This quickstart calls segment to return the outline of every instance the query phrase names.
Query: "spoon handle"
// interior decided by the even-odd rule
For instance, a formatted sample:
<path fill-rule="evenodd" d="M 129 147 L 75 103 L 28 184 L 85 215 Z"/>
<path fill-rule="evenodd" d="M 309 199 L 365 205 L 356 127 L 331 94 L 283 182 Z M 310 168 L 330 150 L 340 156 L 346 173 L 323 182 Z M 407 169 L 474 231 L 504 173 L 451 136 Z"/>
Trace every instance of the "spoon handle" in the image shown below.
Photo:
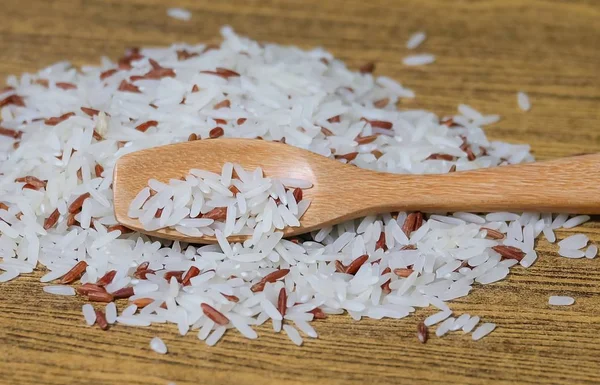
<path fill-rule="evenodd" d="M 499 167 L 438 175 L 398 175 L 371 172 L 365 175 L 361 185 L 368 186 L 371 193 L 366 198 L 371 208 L 370 213 L 400 210 L 419 210 L 431 212 L 447 212 L 462 211 L 479 212 L 512 211 L 552 212 L 600 214 L 600 154 L 592 154 L 560 159 L 551 161 Z"/>

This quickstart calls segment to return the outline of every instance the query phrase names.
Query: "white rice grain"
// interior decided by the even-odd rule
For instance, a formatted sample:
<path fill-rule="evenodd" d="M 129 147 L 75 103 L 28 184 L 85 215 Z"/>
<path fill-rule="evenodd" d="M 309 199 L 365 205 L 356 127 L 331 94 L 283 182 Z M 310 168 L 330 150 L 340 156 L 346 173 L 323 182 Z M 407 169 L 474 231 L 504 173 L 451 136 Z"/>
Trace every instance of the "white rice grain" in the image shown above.
<path fill-rule="evenodd" d="M 105 317 L 108 324 L 114 324 L 116 320 L 117 316 L 117 310 L 115 302 L 111 302 L 106 305 L 105 310 Z"/>
<path fill-rule="evenodd" d="M 75 291 L 73 287 L 62 285 L 54 285 L 50 286 L 44 286 L 43 291 L 49 294 L 60 295 L 69 296 L 73 296 L 75 295 Z"/>
<path fill-rule="evenodd" d="M 11 268 L 5 268 L 4 272 L 0 274 L 0 283 L 7 282 L 19 276 L 19 272 L 17 269 Z"/>
<path fill-rule="evenodd" d="M 519 108 L 523 111 L 529 111 L 531 108 L 531 103 L 529 97 L 525 92 L 519 91 L 517 94 L 517 101 Z"/>
<path fill-rule="evenodd" d="M 84 304 L 82 307 L 82 311 L 85 321 L 88 326 L 93 326 L 96 321 L 96 313 L 92 305 L 88 304 Z"/>
<path fill-rule="evenodd" d="M 473 341 L 477 341 L 481 339 L 489 334 L 496 329 L 496 324 L 492 323 L 485 323 L 481 325 L 473 332 L 472 337 Z"/>
<path fill-rule="evenodd" d="M 417 32 L 413 34 L 412 34 L 408 40 L 406 44 L 406 48 L 411 50 L 416 48 L 424 42 L 426 38 L 426 36 L 425 32 Z"/>
<path fill-rule="evenodd" d="M 472 331 L 479 322 L 480 321 L 480 317 L 479 316 L 475 316 L 471 318 L 465 324 L 462 328 L 463 333 L 468 333 Z"/>
<path fill-rule="evenodd" d="M 585 256 L 585 252 L 582 250 L 572 249 L 562 248 L 562 247 L 558 250 L 558 254 L 563 257 L 575 259 L 582 258 Z"/>
<path fill-rule="evenodd" d="M 454 317 L 450 317 L 445 320 L 436 328 L 436 332 L 435 333 L 437 337 L 441 337 L 451 330 L 453 326 L 456 319 Z"/>
<path fill-rule="evenodd" d="M 591 217 L 587 215 L 580 215 L 572 218 L 566 221 L 561 227 L 567 229 L 572 228 L 578 226 L 590 220 Z"/>
<path fill-rule="evenodd" d="M 597 246 L 592 244 L 586 249 L 585 253 L 585 257 L 589 259 L 591 259 L 595 258 L 598 252 L 598 248 Z"/>
<path fill-rule="evenodd" d="M 586 246 L 589 240 L 589 238 L 584 234 L 575 234 L 564 239 L 557 243 L 560 248 L 571 249 L 580 249 Z"/>
<path fill-rule="evenodd" d="M 431 54 L 416 54 L 418 55 L 413 55 L 407 56 L 403 58 L 403 64 L 407 66 L 420 66 L 430 64 L 434 62 L 435 62 L 435 56 Z"/>
<path fill-rule="evenodd" d="M 293 327 L 287 324 L 282 326 L 284 331 L 288 336 L 292 342 L 298 346 L 302 346 L 303 340 L 300 335 L 298 331 Z"/>
<path fill-rule="evenodd" d="M 187 10 L 182 8 L 169 8 L 167 11 L 167 15 L 172 18 L 184 21 L 188 21 L 190 20 L 192 15 L 190 14 L 192 13 Z"/>
<path fill-rule="evenodd" d="M 150 342 L 150 348 L 157 353 L 162 354 L 166 354 L 167 352 L 167 347 L 163 340 L 158 337 L 153 337 Z"/>
<path fill-rule="evenodd" d="M 566 296 L 550 296 L 549 299 L 548 304 L 554 306 L 567 306 L 572 305 L 575 301 L 572 297 Z"/>
<path fill-rule="evenodd" d="M 205 343 L 209 346 L 214 346 L 221 338 L 224 334 L 226 330 L 226 326 L 218 326 L 212 333 L 207 339 L 206 337 Z"/>
<path fill-rule="evenodd" d="M 431 326 L 436 324 L 446 319 L 451 316 L 452 312 L 451 310 L 444 310 L 446 311 L 441 311 L 432 315 L 427 317 L 424 321 L 425 326 Z"/>

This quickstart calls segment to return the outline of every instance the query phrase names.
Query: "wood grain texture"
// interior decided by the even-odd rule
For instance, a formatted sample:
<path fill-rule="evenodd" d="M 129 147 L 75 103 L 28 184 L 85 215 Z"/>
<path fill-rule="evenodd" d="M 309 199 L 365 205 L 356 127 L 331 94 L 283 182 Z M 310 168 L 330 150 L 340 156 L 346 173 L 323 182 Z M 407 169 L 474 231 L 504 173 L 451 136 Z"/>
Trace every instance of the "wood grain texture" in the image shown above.
<path fill-rule="evenodd" d="M 116 58 L 126 47 L 138 45 L 163 45 L 178 41 L 198 42 L 216 39 L 218 26 L 228 23 L 253 38 L 308 47 L 321 44 L 355 68 L 367 61 L 377 62 L 377 73 L 394 77 L 417 92 L 416 100 L 402 102 L 405 107 L 430 109 L 442 115 L 454 113 L 457 104 L 463 101 L 485 112 L 502 114 L 503 121 L 486 129 L 490 138 L 518 143 L 530 143 L 539 160 L 581 153 L 600 152 L 600 122 L 599 31 L 600 4 L 589 0 L 460 0 L 361 1 L 357 0 L 296 0 L 234 1 L 181 0 L 176 3 L 193 11 L 193 21 L 186 23 L 167 18 L 165 0 L 3 0 L 0 14 L 0 75 L 16 74 L 69 58 L 76 64 L 97 63 L 101 53 Z M 557 257 L 557 247 L 541 240 L 536 243 L 541 258 L 531 269 L 514 268 L 508 280 L 479 289 L 451 305 L 457 313 L 468 312 L 500 325 L 495 332 L 477 344 L 458 333 L 420 345 L 415 336 L 417 322 L 433 311 L 418 311 L 415 317 L 394 321 L 365 320 L 357 323 L 342 315 L 314 324 L 321 337 L 299 348 L 266 327 L 260 328 L 258 341 L 248 341 L 231 332 L 215 348 L 208 348 L 193 335 L 179 337 L 173 324 L 143 328 L 114 327 L 107 332 L 85 326 L 80 312 L 82 300 L 44 295 L 38 273 L 0 286 L 0 384 L 166 384 L 172 380 L 178 385 L 207 384 L 317 384 L 407 383 L 411 384 L 600 384 L 600 260 L 570 260 Z M 401 65 L 406 38 L 416 30 L 425 30 L 430 37 L 419 51 L 437 54 L 436 64 L 420 68 L 408 68 Z M 596 242 L 600 242 L 600 222 L 596 220 L 580 228 L 558 232 L 559 239 L 582 230 Z M 575 296 L 576 304 L 565 308 L 548 307 L 548 296 L 558 294 Z M 522 113 L 516 107 L 516 91 L 528 91 L 534 105 L 529 113 Z M 149 341 L 156 334 L 164 339 L 170 351 L 164 357 L 149 351 Z"/>
<path fill-rule="evenodd" d="M 249 139 L 229 138 L 187 142 L 141 150 L 121 157 L 115 165 L 113 186 L 115 216 L 118 222 L 132 229 L 157 237 L 196 243 L 217 243 L 215 236 L 191 237 L 169 228 L 147 232 L 139 221 L 128 216 L 130 204 L 141 190 L 147 187 L 149 179 L 156 179 L 164 183 L 186 176 L 194 168 L 220 174 L 224 160 L 241 165 L 248 171 L 261 167 L 266 177 L 300 179 L 312 182 L 312 188 L 304 190 L 303 197 L 312 201 L 308 211 L 302 216 L 300 227 L 287 227 L 283 231 L 287 238 L 364 216 L 399 211 L 421 211 L 433 213 L 465 211 L 484 212 L 506 211 L 515 212 L 532 211 L 562 213 L 600 214 L 600 154 L 560 158 L 555 160 L 435 175 L 404 175 L 376 172 L 341 163 L 306 150 L 280 143 Z M 229 242 L 243 242 L 249 236 L 229 236 Z"/>

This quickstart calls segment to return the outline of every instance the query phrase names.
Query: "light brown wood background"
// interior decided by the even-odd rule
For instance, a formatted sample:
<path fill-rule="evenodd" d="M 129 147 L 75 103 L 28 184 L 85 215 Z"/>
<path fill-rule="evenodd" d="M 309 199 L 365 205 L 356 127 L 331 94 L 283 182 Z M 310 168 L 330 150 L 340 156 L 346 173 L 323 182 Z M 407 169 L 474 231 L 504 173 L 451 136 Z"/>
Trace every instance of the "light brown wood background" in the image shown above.
<path fill-rule="evenodd" d="M 269 0 L 235 1 L 183 0 L 168 5 L 162 0 L 3 0 L 0 5 L 0 76 L 30 72 L 65 58 L 78 65 L 96 63 L 101 54 L 116 58 L 129 46 L 166 45 L 178 41 L 199 42 L 218 39 L 218 28 L 225 23 L 255 39 L 308 47 L 322 45 L 354 67 L 368 61 L 377 62 L 377 73 L 394 77 L 417 92 L 416 100 L 403 102 L 405 107 L 431 109 L 441 115 L 454 113 L 457 103 L 466 102 L 486 113 L 501 113 L 503 120 L 487 129 L 490 138 L 530 144 L 539 160 L 600 150 L 600 3 L 593 0 L 455 0 L 373 1 L 351 0 Z M 301 349 L 291 344 L 284 335 L 273 334 L 268 327 L 260 328 L 258 341 L 247 341 L 232 331 L 215 348 L 207 348 L 193 333 L 181 338 L 173 325 L 135 328 L 117 326 L 106 332 L 85 326 L 80 312 L 82 300 L 43 294 L 38 274 L 0 285 L 0 384 L 166 384 L 171 381 L 179 385 L 206 384 L 363 384 L 367 383 L 440 384 L 600 384 L 600 260 L 570 260 L 557 257 L 557 247 L 541 240 L 537 244 L 541 259 L 528 271 L 516 266 L 507 281 L 474 290 L 473 294 L 451 305 L 457 313 L 468 312 L 499 325 L 495 332 L 477 344 L 458 332 L 420 345 L 415 338 L 416 322 L 432 312 L 420 310 L 414 317 L 393 321 L 387 320 L 354 322 L 344 315 L 315 323 L 320 339 L 307 341 Z M 412 69 L 402 65 L 407 37 L 420 29 L 430 36 L 419 51 L 437 55 L 436 64 Z M 194 12 L 190 23 L 167 18 L 167 7 L 180 5 Z M 550 309 L 547 298 L 555 293 L 576 297 L 575 306 Z M 577 229 L 559 232 L 560 238 L 581 230 L 600 243 L 600 222 L 596 221 Z M 529 113 L 521 113 L 516 107 L 516 91 L 527 90 L 534 106 Z M 158 334 L 170 348 L 166 356 L 149 351 L 149 340 Z"/>

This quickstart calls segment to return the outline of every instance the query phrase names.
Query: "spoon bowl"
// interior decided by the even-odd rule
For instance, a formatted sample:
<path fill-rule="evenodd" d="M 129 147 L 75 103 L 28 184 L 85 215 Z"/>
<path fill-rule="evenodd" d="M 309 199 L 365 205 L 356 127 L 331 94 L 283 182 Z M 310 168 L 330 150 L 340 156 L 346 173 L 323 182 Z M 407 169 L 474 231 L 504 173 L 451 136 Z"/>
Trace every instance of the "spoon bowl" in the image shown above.
<path fill-rule="evenodd" d="M 284 237 L 290 237 L 363 216 L 394 211 L 452 212 L 457 211 L 483 212 L 500 211 L 521 211 L 583 213 L 593 214 L 600 213 L 600 153 L 544 162 L 499 167 L 438 175 L 393 174 L 373 171 L 342 163 L 303 149 L 282 143 L 252 139 L 213 139 L 194 141 L 152 148 L 124 155 L 115 163 L 113 184 L 115 216 L 119 223 L 131 229 L 157 237 L 194 243 L 216 243 L 215 236 L 190 237 L 168 228 L 147 232 L 138 220 L 128 217 L 129 205 L 139 191 L 147 186 L 148 180 L 153 178 L 162 182 L 183 177 L 193 168 L 220 173 L 224 162 L 238 163 L 246 169 L 261 167 L 267 177 L 300 179 L 310 181 L 314 187 L 303 191 L 304 198 L 310 199 L 312 203 L 300 221 L 301 226 L 283 229 Z M 246 235 L 233 235 L 227 238 L 231 243 L 247 240 Z"/>

